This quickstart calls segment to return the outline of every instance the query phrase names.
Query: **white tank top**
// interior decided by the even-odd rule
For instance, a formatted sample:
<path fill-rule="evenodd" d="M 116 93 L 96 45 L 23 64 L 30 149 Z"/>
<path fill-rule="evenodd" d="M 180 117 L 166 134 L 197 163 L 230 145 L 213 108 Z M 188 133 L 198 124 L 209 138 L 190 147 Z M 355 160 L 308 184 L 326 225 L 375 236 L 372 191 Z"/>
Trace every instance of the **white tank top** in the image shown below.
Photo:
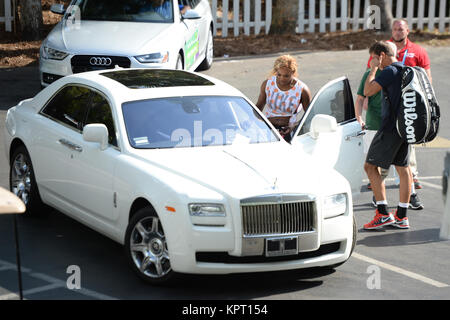
<path fill-rule="evenodd" d="M 289 116 L 293 117 L 298 111 L 299 104 L 301 99 L 301 96 L 304 85 L 301 81 L 295 78 L 296 83 L 294 87 L 287 91 L 283 91 L 279 89 L 276 83 L 276 76 L 272 76 L 267 82 L 265 90 L 266 96 L 266 104 L 265 113 L 266 117 Z"/>

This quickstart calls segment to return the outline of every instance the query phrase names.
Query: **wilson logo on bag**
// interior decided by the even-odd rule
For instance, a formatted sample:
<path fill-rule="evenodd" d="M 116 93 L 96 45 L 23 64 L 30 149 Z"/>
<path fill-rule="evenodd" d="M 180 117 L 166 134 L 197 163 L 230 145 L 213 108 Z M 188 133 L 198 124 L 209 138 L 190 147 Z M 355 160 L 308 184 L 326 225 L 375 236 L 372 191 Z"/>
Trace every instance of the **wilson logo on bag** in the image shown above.
<path fill-rule="evenodd" d="M 398 113 L 396 125 L 399 135 L 403 138 L 410 144 L 419 144 L 432 141 L 437 135 L 439 127 L 440 109 L 431 84 L 424 69 L 419 67 L 411 67 L 403 66 L 401 72 L 402 72 L 401 101 Z"/>

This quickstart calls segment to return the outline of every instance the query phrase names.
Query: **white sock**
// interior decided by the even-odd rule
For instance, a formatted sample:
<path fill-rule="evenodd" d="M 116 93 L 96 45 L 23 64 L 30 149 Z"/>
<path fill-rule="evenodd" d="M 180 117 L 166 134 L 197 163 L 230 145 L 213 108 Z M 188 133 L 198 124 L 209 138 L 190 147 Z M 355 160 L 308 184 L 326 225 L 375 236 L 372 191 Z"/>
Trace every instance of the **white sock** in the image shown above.
<path fill-rule="evenodd" d="M 402 208 L 408 208 L 409 207 L 409 203 L 403 203 L 399 202 L 398 206 Z"/>
<path fill-rule="evenodd" d="M 377 201 L 376 204 L 379 205 L 388 205 L 388 204 L 387 200 L 383 200 L 381 201 Z"/>

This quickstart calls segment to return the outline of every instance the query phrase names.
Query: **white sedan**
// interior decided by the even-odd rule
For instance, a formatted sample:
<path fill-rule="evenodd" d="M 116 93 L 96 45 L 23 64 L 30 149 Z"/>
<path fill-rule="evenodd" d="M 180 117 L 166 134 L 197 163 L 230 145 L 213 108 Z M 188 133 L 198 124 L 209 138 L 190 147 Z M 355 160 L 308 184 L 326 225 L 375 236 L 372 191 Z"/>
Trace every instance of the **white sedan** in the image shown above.
<path fill-rule="evenodd" d="M 304 116 L 291 144 L 286 143 L 258 109 L 238 90 L 214 78 L 185 71 L 158 69 L 115 69 L 76 74 L 58 80 L 32 98 L 21 102 L 7 112 L 5 128 L 6 155 L 10 164 L 10 187 L 26 204 L 28 214 L 37 214 L 49 205 L 123 245 L 131 266 L 141 278 L 154 284 L 171 280 L 179 273 L 220 274 L 294 269 L 321 266 L 337 266 L 349 258 L 355 245 L 356 234 L 352 204 L 352 186 L 356 191 L 362 184 L 362 148 L 360 127 L 354 118 L 352 96 L 345 78 L 335 80 L 321 90 Z"/>
<path fill-rule="evenodd" d="M 213 60 L 213 25 L 211 9 L 208 0 L 73 0 L 66 10 L 63 5 L 53 5 L 51 9 L 54 13 L 65 15 L 43 42 L 40 49 L 39 65 L 41 85 L 43 87 L 64 76 L 81 72 L 103 69 L 109 69 L 119 66 L 125 68 L 162 68 L 181 69 L 193 71 L 197 68 L 203 70 L 210 68 Z"/>

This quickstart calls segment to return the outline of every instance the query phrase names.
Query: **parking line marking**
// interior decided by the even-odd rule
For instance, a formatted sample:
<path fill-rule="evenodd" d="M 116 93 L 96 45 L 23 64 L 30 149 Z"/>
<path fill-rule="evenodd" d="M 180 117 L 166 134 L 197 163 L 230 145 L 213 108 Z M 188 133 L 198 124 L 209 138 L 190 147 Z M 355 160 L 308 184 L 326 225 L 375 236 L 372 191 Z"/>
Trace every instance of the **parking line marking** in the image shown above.
<path fill-rule="evenodd" d="M 72 289 L 74 290 L 66 289 L 68 290 L 88 296 L 101 300 L 118 300 L 117 298 L 102 294 L 88 289 L 82 288 L 80 289 Z M 38 273 L 34 273 L 30 275 L 38 279 L 53 283 L 56 286 L 66 288 L 66 282 L 63 281 L 44 274 Z"/>
<path fill-rule="evenodd" d="M 30 289 L 23 291 L 23 295 L 28 295 L 50 290 L 63 287 L 62 285 L 57 283 L 52 283 L 54 284 L 51 284 L 35 288 Z"/>
<path fill-rule="evenodd" d="M 423 179 L 420 179 L 420 183 L 425 186 L 440 190 L 442 190 L 442 186 L 434 184 L 428 182 L 424 182 Z"/>
<path fill-rule="evenodd" d="M 1 295 L 0 297 L 0 301 L 7 300 L 18 299 L 20 298 L 19 295 L 18 295 L 14 293 L 8 293 L 10 294 Z"/>
<path fill-rule="evenodd" d="M 429 278 L 413 272 L 388 264 L 366 256 L 360 254 L 355 252 L 353 252 L 352 256 L 363 261 L 370 263 L 389 270 L 420 281 L 439 288 L 444 288 L 449 286 L 449 285 Z"/>
<path fill-rule="evenodd" d="M 70 291 L 101 300 L 120 300 L 117 298 L 113 297 L 91 290 L 83 288 L 79 289 L 75 289 L 71 290 L 67 288 L 67 284 L 65 281 L 40 273 L 32 273 L 31 269 L 21 267 L 22 274 L 27 274 L 28 276 L 50 283 L 47 285 L 43 286 L 26 290 L 23 291 L 23 294 L 32 294 L 40 292 L 47 291 L 59 288 L 64 288 Z M 6 261 L 0 259 L 0 271 L 5 270 L 17 269 L 16 265 Z M 8 300 L 18 298 L 20 297 L 17 294 L 13 293 L 8 293 L 0 296 L 0 300 Z"/>
<path fill-rule="evenodd" d="M 15 270 L 17 270 L 17 265 L 6 261 L 0 260 L 0 271 Z M 30 269 L 22 267 L 21 266 L 21 271 L 26 273 L 30 271 Z"/>

